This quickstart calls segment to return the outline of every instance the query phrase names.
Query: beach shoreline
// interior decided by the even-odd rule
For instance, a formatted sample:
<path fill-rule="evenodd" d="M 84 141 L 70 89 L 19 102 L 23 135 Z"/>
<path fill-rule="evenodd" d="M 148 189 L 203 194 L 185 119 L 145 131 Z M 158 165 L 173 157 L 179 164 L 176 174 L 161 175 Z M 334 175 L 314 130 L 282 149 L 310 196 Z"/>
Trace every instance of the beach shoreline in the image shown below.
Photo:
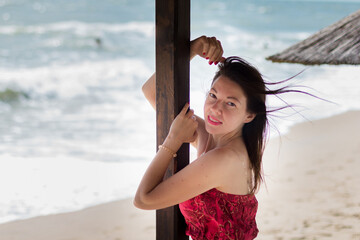
<path fill-rule="evenodd" d="M 360 167 L 360 133 L 357 126 L 360 122 L 360 111 L 351 111 L 342 114 L 310 122 L 301 123 L 294 126 L 284 135 L 269 141 L 264 156 L 264 164 L 266 183 L 257 195 L 259 206 L 257 217 L 257 223 L 260 231 L 257 239 L 268 240 L 279 239 L 360 239 L 360 189 L 358 184 L 360 177 L 357 172 Z M 72 239 L 81 240 L 124 239 L 128 240 L 155 239 L 155 211 L 147 211 L 136 209 L 132 203 L 132 198 L 126 199 L 98 205 L 74 212 L 43 216 L 0 224 L 0 240 L 59 240 Z"/>

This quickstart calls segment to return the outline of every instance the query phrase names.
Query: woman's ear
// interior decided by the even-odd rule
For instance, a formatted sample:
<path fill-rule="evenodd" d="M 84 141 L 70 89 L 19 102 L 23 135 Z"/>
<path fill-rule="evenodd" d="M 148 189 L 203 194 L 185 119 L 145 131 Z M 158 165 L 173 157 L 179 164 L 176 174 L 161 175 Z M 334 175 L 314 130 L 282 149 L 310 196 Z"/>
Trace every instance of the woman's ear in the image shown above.
<path fill-rule="evenodd" d="M 246 115 L 244 123 L 248 123 L 252 121 L 256 116 L 256 114 L 254 113 L 247 113 L 247 117 Z"/>

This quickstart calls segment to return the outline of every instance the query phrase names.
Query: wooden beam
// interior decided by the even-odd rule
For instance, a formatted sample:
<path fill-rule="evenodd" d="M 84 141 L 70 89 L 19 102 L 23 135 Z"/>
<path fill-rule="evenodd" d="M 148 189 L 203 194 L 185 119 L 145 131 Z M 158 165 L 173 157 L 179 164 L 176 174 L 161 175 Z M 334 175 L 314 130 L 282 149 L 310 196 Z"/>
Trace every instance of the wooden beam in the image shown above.
<path fill-rule="evenodd" d="M 190 24 L 190 0 L 156 0 L 156 77 L 157 141 L 157 146 L 161 144 L 166 137 L 172 121 L 180 111 L 187 101 L 189 103 L 189 84 Z M 189 238 L 185 234 L 186 225 L 177 205 L 165 209 L 157 210 L 156 215 L 156 240 L 184 240 Z M 166 179 L 184 167 L 189 163 L 189 145 L 184 143 L 178 152 L 177 158 L 173 159 L 168 168 L 164 178 Z"/>

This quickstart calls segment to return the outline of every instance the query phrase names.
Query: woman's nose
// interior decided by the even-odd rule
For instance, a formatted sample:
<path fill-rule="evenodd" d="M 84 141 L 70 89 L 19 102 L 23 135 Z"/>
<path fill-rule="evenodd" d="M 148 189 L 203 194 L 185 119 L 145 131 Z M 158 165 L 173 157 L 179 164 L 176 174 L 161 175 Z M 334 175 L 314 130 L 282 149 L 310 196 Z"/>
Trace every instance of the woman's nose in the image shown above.
<path fill-rule="evenodd" d="M 221 103 L 220 101 L 216 101 L 211 107 L 211 110 L 215 113 L 221 113 L 222 109 L 221 110 L 222 105 L 221 107 Z"/>

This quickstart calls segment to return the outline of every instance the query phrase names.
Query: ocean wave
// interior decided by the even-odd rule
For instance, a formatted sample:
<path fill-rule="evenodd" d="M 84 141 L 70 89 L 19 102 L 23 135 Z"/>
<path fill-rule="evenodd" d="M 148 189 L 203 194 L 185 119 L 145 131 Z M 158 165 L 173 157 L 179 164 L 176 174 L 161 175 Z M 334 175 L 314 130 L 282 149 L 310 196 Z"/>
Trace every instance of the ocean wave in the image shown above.
<path fill-rule="evenodd" d="M 235 25 L 229 24 L 225 24 L 221 22 L 208 20 L 204 25 L 204 29 L 217 29 L 219 35 L 225 49 L 232 51 L 236 49 L 241 49 L 241 54 L 246 54 L 259 55 L 265 59 L 265 56 L 261 56 L 262 53 L 270 54 L 274 51 L 279 51 L 290 46 L 290 45 L 302 40 L 306 38 L 312 34 L 311 32 L 302 31 L 294 32 L 279 31 L 275 32 L 270 32 L 266 34 L 262 32 L 254 31 L 250 31 L 242 28 Z"/>
<path fill-rule="evenodd" d="M 67 21 L 65 22 L 59 22 L 46 24 L 32 25 L 10 25 L 0 26 L 0 34 L 6 35 L 27 34 L 38 34 L 38 35 L 50 33 L 55 33 L 64 32 L 73 34 L 81 36 L 96 35 L 100 35 L 104 33 L 121 33 L 132 32 L 136 33 L 141 34 L 146 37 L 153 37 L 155 34 L 155 24 L 151 22 L 132 22 L 111 24 L 109 23 L 89 23 L 77 21 Z"/>
<path fill-rule="evenodd" d="M 30 68 L 0 68 L 0 83 L 3 90 L 3 99 L 15 99 L 26 93 L 26 96 L 33 98 L 62 98 L 67 99 L 79 96 L 90 95 L 96 93 L 96 90 L 117 89 L 121 90 L 128 89 L 140 88 L 140 82 L 150 76 L 151 72 L 150 67 L 146 65 L 144 61 L 136 59 L 114 59 L 116 60 L 98 61 L 86 61 L 75 64 L 58 65 Z M 19 92 L 13 91 L 7 91 L 6 88 L 13 89 L 20 89 Z"/>

